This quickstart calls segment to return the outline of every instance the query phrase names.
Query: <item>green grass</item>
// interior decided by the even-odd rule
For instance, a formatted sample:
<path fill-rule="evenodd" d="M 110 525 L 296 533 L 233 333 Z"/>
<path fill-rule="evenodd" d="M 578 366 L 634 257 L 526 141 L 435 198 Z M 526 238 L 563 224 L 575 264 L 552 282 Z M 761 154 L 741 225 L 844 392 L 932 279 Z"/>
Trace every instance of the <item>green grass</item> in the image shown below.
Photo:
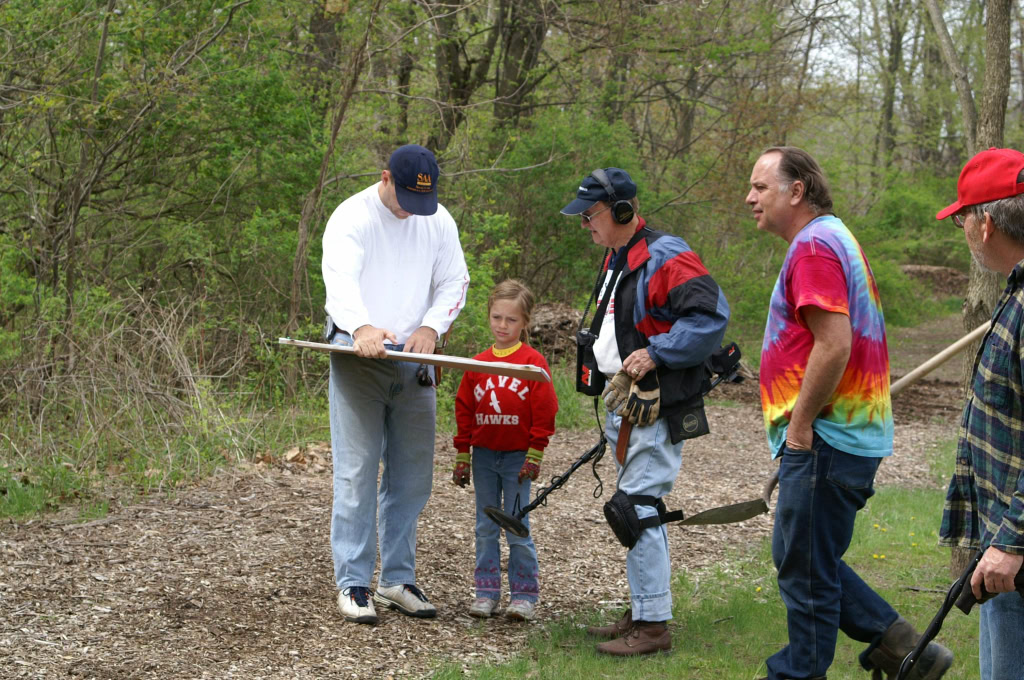
<path fill-rule="evenodd" d="M 676 575 L 673 587 L 673 653 L 638 659 L 611 659 L 597 655 L 593 648 L 595 641 L 582 631 L 583 625 L 610 620 L 620 612 L 581 611 L 577 618 L 555 622 L 536 630 L 523 652 L 506 664 L 482 664 L 464 668 L 453 664 L 441 665 L 434 677 L 443 680 L 467 677 L 495 680 L 586 678 L 686 678 L 690 680 L 747 680 L 765 675 L 764 660 L 786 643 L 785 608 L 778 595 L 767 538 L 747 551 L 739 550 L 714 571 Z M 948 573 L 949 552 L 936 546 L 944 491 L 939 487 L 924 489 L 882 487 L 859 514 L 852 543 L 845 560 L 921 632 L 938 611 L 951 580 Z M 967 616 L 954 609 L 946 618 L 937 640 L 953 650 L 957 660 L 945 680 L 969 680 L 977 678 L 977 613 Z M 856 659 L 865 646 L 840 635 L 829 680 L 864 680 L 868 676 Z M 952 458 L 952 443 L 944 445 L 932 470 L 937 482 L 945 472 L 946 460 Z M 477 624 L 485 636 L 487 622 Z M 620 554 L 605 559 L 624 559 Z"/>

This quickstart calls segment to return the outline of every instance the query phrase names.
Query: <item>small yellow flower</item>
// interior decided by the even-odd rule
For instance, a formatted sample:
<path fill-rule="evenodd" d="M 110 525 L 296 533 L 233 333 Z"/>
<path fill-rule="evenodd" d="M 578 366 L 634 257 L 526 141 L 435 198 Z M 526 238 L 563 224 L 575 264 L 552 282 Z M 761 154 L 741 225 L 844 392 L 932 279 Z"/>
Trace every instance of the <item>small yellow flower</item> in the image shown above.
<path fill-rule="evenodd" d="M 909 532 L 910 537 L 911 536 L 915 536 L 915 532 Z"/>
<path fill-rule="evenodd" d="M 914 520 L 917 518 L 913 516 L 912 515 L 910 519 L 913 520 Z"/>
<path fill-rule="evenodd" d="M 754 592 L 761 592 L 762 589 L 759 585 Z"/>
<path fill-rule="evenodd" d="M 880 558 L 879 557 L 879 555 L 877 554 L 873 554 L 873 558 L 876 559 Z"/>
<path fill-rule="evenodd" d="M 877 529 L 880 525 L 876 523 L 872 526 Z"/>
<path fill-rule="evenodd" d="M 885 559 L 886 556 L 883 554 L 881 555 L 880 555 L 879 559 Z"/>
<path fill-rule="evenodd" d="M 917 547 L 918 545 L 918 543 L 914 542 L 910 545 L 912 545 L 912 547 Z"/>
<path fill-rule="evenodd" d="M 883 532 L 887 532 L 887 528 L 881 528 L 882 533 Z"/>

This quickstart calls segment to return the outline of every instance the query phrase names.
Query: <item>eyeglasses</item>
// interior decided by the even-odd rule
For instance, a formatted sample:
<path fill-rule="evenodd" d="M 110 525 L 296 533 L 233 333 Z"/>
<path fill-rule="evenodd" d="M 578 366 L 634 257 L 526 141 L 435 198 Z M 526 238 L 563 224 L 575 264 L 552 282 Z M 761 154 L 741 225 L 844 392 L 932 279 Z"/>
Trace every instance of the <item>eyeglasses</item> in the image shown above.
<path fill-rule="evenodd" d="M 611 205 L 605 208 L 589 215 L 584 213 L 580 213 L 580 217 L 587 222 L 588 226 L 592 222 L 593 218 L 611 209 Z"/>
<path fill-rule="evenodd" d="M 956 213 L 952 215 L 952 219 L 955 225 L 963 230 L 966 220 L 966 216 L 960 213 Z"/>

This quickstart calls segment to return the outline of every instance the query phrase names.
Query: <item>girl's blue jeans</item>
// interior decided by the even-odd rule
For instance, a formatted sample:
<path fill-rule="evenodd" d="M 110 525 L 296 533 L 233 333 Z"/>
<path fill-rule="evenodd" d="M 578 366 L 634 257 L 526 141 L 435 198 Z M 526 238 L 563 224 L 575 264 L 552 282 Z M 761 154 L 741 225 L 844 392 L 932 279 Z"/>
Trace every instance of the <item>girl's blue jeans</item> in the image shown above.
<path fill-rule="evenodd" d="M 480 447 L 472 447 L 472 472 L 476 501 L 476 565 L 474 577 L 477 598 L 501 599 L 500 527 L 483 513 L 486 506 L 497 506 L 512 515 L 530 502 L 531 479 L 525 477 L 521 484 L 517 477 L 526 457 L 526 451 L 496 451 Z M 523 538 L 504 532 L 509 546 L 508 577 L 511 598 L 536 602 L 539 594 L 539 568 L 536 549 L 532 537 Z M 529 529 L 529 513 L 521 519 Z"/>

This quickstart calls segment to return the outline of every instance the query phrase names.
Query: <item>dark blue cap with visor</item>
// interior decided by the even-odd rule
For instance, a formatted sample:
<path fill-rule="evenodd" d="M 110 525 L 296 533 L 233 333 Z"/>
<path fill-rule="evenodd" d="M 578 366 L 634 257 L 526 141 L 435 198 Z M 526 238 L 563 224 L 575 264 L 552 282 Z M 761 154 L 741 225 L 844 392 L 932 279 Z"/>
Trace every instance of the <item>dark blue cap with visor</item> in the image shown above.
<path fill-rule="evenodd" d="M 614 197 L 610 196 L 606 189 L 594 174 L 589 175 L 582 180 L 578 189 L 576 198 L 563 208 L 560 212 L 566 215 L 579 215 L 598 202 L 611 202 L 613 197 L 615 201 L 627 201 L 635 197 L 637 193 L 637 186 L 626 171 L 618 168 L 610 167 L 604 170 L 609 185 L 614 193 Z"/>

